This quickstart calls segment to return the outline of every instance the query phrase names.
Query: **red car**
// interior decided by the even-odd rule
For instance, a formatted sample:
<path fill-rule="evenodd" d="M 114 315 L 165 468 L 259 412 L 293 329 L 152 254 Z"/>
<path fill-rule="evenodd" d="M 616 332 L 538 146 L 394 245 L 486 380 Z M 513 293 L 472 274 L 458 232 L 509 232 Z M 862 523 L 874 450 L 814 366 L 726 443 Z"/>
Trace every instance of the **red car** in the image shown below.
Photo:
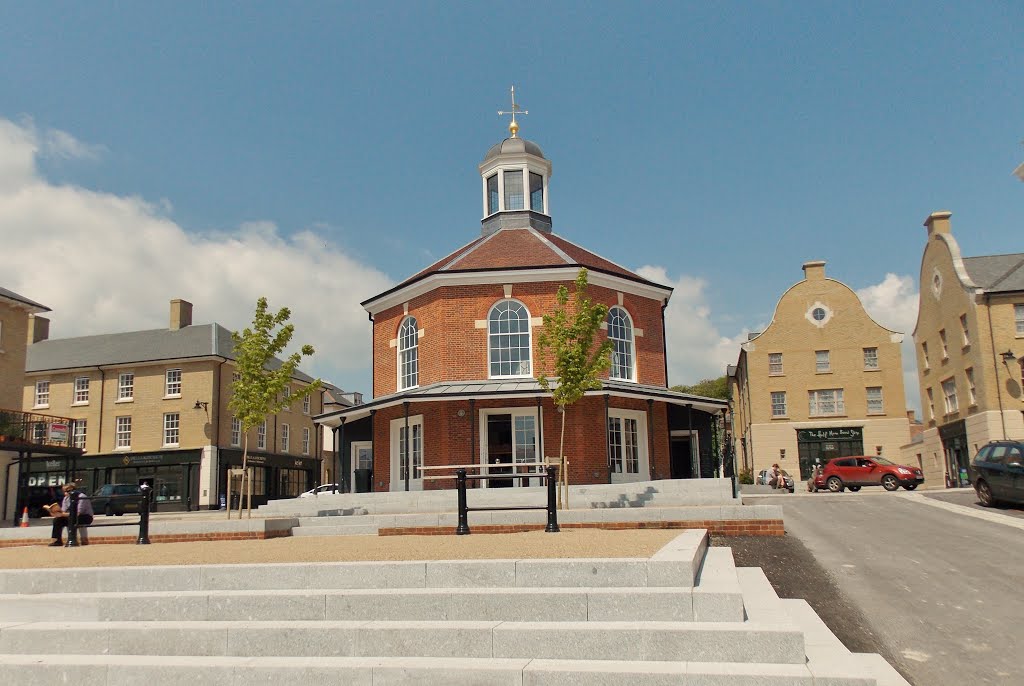
<path fill-rule="evenodd" d="M 879 456 L 851 456 L 831 459 L 815 476 L 813 490 L 826 489 L 832 492 L 841 492 L 847 488 L 852 491 L 857 492 L 864 486 L 876 486 L 880 485 L 888 491 L 896 491 L 901 485 L 907 490 L 913 490 L 925 480 L 919 468 L 896 464 Z"/>

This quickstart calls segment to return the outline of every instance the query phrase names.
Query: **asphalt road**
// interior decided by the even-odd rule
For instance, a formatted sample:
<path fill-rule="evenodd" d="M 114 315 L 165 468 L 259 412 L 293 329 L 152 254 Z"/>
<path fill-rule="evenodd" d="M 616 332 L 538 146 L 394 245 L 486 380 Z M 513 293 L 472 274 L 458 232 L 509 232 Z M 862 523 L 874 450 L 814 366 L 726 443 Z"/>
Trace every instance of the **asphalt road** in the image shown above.
<path fill-rule="evenodd" d="M 918 494 L 862 493 L 810 494 L 743 500 L 783 505 L 787 534 L 808 550 L 828 578 L 820 580 L 821 592 L 837 594 L 840 611 L 847 600 L 855 607 L 847 612 L 819 612 L 851 650 L 876 649 L 916 686 L 1012 685 L 1024 683 L 1024 530 L 1016 512 L 985 510 L 985 520 L 924 503 Z M 946 502 L 972 499 L 969 490 L 934 498 Z M 799 560 L 794 560 L 793 575 L 807 577 Z M 851 646 L 844 632 L 865 640 Z M 811 593 L 779 593 L 789 597 L 809 597 Z M 855 631 L 849 632 L 836 622 L 851 624 Z"/>
<path fill-rule="evenodd" d="M 920 494 L 932 499 L 961 505 L 982 511 L 999 513 L 1018 518 L 1024 519 L 1024 506 L 1013 504 L 999 504 L 990 508 L 981 505 L 974 490 L 970 488 L 955 489 L 938 491 L 925 491 Z"/>

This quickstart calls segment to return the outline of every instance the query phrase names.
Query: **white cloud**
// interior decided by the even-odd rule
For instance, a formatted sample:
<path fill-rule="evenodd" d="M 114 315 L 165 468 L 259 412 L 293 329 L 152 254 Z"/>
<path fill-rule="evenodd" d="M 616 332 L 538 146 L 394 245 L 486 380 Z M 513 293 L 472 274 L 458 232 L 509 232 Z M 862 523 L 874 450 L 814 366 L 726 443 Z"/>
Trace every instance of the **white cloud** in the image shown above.
<path fill-rule="evenodd" d="M 904 334 L 904 339 L 901 347 L 903 362 L 903 375 L 908 409 L 914 409 L 921 419 L 921 407 L 915 353 L 912 335 L 916 322 L 918 307 L 918 294 L 913 276 L 888 273 L 881 283 L 865 287 L 856 291 L 867 311 L 877 322 L 886 327 Z"/>
<path fill-rule="evenodd" d="M 747 337 L 747 330 L 732 338 L 722 335 L 710 319 L 710 311 L 705 292 L 708 283 L 700 278 L 684 275 L 674 279 L 670 278 L 665 268 L 658 266 L 645 266 L 635 271 L 642 277 L 673 288 L 674 292 L 666 309 L 666 344 L 668 360 L 669 385 L 692 384 L 704 378 L 714 378 L 724 375 L 727 364 L 735 364 L 739 353 L 739 346 Z"/>
<path fill-rule="evenodd" d="M 384 273 L 357 261 L 310 230 L 286 236 L 271 222 L 253 222 L 229 231 L 201 234 L 187 231 L 165 215 L 170 203 L 165 198 L 155 202 L 51 183 L 40 174 L 35 161 L 41 156 L 88 157 L 101 148 L 80 143 L 67 133 L 53 131 L 39 132 L 30 122 L 20 125 L 0 118 L 0 235 L 4 242 L 5 263 L 16 267 L 5 271 L 2 285 L 52 308 L 51 336 L 60 337 L 167 327 L 170 298 L 181 297 L 195 304 L 194 323 L 218 322 L 231 329 L 240 329 L 250 322 L 257 297 L 266 296 L 272 308 L 289 306 L 296 329 L 295 344 L 312 343 L 318 353 L 302 365 L 303 370 L 369 395 L 370 322 L 358 302 L 393 285 Z"/>

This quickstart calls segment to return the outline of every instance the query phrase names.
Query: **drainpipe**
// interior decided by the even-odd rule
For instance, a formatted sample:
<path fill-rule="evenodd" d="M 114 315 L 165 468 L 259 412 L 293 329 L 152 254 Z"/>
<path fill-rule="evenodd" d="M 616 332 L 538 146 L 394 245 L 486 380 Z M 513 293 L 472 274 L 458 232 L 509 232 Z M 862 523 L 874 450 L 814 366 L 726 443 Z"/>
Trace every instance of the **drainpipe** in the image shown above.
<path fill-rule="evenodd" d="M 344 450 L 344 433 L 345 417 L 341 417 L 341 422 L 335 433 L 334 469 L 335 473 L 335 477 L 333 481 L 335 484 L 334 492 L 337 492 L 337 485 L 340 483 L 343 487 L 343 492 L 351 492 L 348 482 L 350 470 L 344 470 L 343 460 Z M 342 477 L 342 471 L 346 472 Z"/>
<path fill-rule="evenodd" d="M 537 446 L 536 455 L 542 458 L 544 457 L 543 444 L 543 432 L 542 409 L 542 396 L 537 396 Z M 539 461 L 546 461 L 543 459 Z"/>
<path fill-rule="evenodd" d="M 668 387 L 668 374 L 667 351 L 667 339 L 665 319 L 665 311 L 667 307 L 668 301 L 666 298 L 661 308 L 661 323 L 663 342 L 664 384 Z"/>
<path fill-rule="evenodd" d="M 990 305 L 990 295 L 985 292 L 986 312 L 986 316 L 988 321 L 990 336 L 990 342 L 996 385 L 997 398 L 1002 428 L 1003 440 L 1007 440 L 1007 435 L 1004 411 L 1003 408 L 1001 388 L 999 382 L 999 377 L 997 355 L 994 343 L 994 338 Z M 959 471 L 959 464 L 957 468 Z"/>

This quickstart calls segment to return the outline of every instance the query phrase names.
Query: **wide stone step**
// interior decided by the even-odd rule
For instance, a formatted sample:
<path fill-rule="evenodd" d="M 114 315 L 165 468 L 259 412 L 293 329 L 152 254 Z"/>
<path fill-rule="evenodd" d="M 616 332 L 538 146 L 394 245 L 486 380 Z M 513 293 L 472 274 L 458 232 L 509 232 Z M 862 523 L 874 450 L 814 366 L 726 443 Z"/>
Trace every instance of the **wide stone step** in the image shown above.
<path fill-rule="evenodd" d="M 298 657 L 415 657 L 568 659 L 579 660 L 762 662 L 804 665 L 804 635 L 792 625 L 700 622 L 404 622 L 375 621 L 177 622 L 44 622 L 0 625 L 0 654 L 177 655 L 181 656 Z"/>
<path fill-rule="evenodd" d="M 292 530 L 292 536 L 374 536 L 378 535 L 380 527 L 374 524 L 338 524 L 328 523 L 326 524 L 313 526 L 306 524 L 297 527 Z"/>
<path fill-rule="evenodd" d="M 0 622 L 34 622 L 44 618 L 66 621 L 212 621 L 235 620 L 260 621 L 293 620 L 318 621 L 330 620 L 483 621 L 744 621 L 742 597 L 738 591 L 684 588 L 539 588 L 393 589 L 151 592 L 14 595 L 0 595 Z"/>
<path fill-rule="evenodd" d="M 254 683 L 365 686 L 391 686 L 415 684 L 419 686 L 564 686 L 595 685 L 664 686 L 671 684 L 698 686 L 812 686 L 816 683 L 832 686 L 874 686 L 874 680 L 812 671 L 805 665 L 746 663 L 593 661 L 527 659 L 387 658 L 340 657 L 294 658 L 272 657 L 196 657 L 95 655 L 33 655 L 0 655 L 0 683 L 45 686 L 74 683 L 96 686 L 136 686 L 139 682 L 154 686 L 186 683 L 192 686 L 249 686 Z"/>

